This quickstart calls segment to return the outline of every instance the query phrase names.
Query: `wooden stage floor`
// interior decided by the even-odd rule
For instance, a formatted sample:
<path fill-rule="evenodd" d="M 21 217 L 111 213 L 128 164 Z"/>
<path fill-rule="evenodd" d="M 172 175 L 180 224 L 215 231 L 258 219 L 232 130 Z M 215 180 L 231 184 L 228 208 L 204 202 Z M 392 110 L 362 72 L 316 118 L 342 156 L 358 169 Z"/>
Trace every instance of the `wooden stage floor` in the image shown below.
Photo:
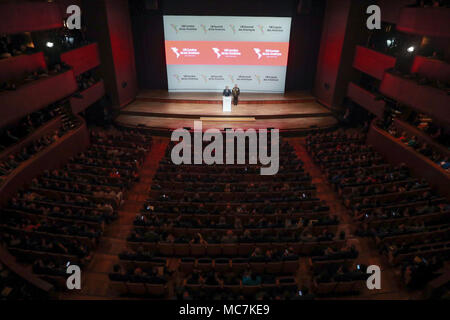
<path fill-rule="evenodd" d="M 278 128 L 284 130 L 303 130 L 311 128 L 325 128 L 335 126 L 337 121 L 329 110 L 317 102 L 314 97 L 307 93 L 298 91 L 281 94 L 260 94 L 242 93 L 239 106 L 232 106 L 232 112 L 223 113 L 221 104 L 222 98 L 220 93 L 175 93 L 164 91 L 156 90 L 154 91 L 143 91 L 137 96 L 136 100 L 121 110 L 116 122 L 126 125 L 133 126 L 139 125 L 161 129 L 174 129 L 182 127 L 193 127 L 193 120 L 202 120 L 204 129 L 213 128 L 221 129 L 226 128 Z"/>
<path fill-rule="evenodd" d="M 137 96 L 137 100 L 142 99 L 164 100 L 168 99 L 172 101 L 175 100 L 201 100 L 203 101 L 216 100 L 220 102 L 222 99 L 222 94 L 219 92 L 169 92 L 166 90 L 142 90 Z M 302 91 L 290 91 L 292 92 L 280 93 L 242 93 L 240 97 L 240 101 L 286 101 L 302 99 L 314 99 L 308 92 Z"/>

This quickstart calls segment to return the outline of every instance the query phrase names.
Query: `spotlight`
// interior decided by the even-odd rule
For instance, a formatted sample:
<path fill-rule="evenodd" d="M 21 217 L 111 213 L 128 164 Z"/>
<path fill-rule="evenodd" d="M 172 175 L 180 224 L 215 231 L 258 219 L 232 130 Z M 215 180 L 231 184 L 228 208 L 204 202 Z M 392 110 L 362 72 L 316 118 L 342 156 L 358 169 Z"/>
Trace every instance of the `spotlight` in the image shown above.
<path fill-rule="evenodd" d="M 46 45 L 48 48 L 52 48 L 54 45 L 54 43 L 52 42 L 47 42 Z"/>
<path fill-rule="evenodd" d="M 392 43 L 392 40 L 388 39 L 386 42 L 388 47 L 390 47 Z"/>
<path fill-rule="evenodd" d="M 407 48 L 407 51 L 411 53 L 414 52 L 415 49 L 414 46 L 409 46 L 411 47 Z"/>

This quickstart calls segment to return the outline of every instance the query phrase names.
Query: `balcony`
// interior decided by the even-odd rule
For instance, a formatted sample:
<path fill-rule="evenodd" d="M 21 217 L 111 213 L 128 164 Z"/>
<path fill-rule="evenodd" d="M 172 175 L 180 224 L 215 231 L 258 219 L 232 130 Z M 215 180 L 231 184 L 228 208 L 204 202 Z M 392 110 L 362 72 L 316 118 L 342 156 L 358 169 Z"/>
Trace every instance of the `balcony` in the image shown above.
<path fill-rule="evenodd" d="M 2 246 L 0 249 L 0 262 L 17 275 L 39 290 L 42 290 L 43 293 L 48 294 L 52 293 L 54 289 L 53 285 L 43 280 L 36 275 L 28 268 L 24 266 L 17 262 L 15 257 L 10 254 L 6 248 Z"/>
<path fill-rule="evenodd" d="M 415 175 L 428 181 L 432 187 L 436 188 L 442 196 L 450 197 L 450 188 L 448 188 L 450 181 L 450 175 L 443 169 L 432 161 L 401 142 L 373 124 L 372 124 L 367 137 L 367 143 L 371 145 L 391 163 L 396 164 L 404 163 L 411 168 L 413 173 Z"/>
<path fill-rule="evenodd" d="M 0 127 L 17 120 L 30 113 L 43 108 L 64 98 L 74 93 L 77 89 L 77 85 L 72 70 L 70 70 L 59 74 L 39 79 L 23 85 L 14 91 L 5 91 L 0 94 Z"/>
<path fill-rule="evenodd" d="M 446 82 L 450 82 L 450 64 L 440 60 L 427 58 L 422 56 L 416 56 L 411 69 L 411 73 L 417 73 L 430 79 L 434 80 L 438 80 Z"/>
<path fill-rule="evenodd" d="M 375 100 L 375 95 L 372 93 L 364 89 L 353 83 L 349 83 L 347 91 L 347 96 L 353 101 L 359 105 L 363 107 L 368 111 L 380 118 L 382 118 L 384 113 L 385 105 L 385 100 Z"/>
<path fill-rule="evenodd" d="M 105 93 L 105 89 L 103 79 L 89 88 L 81 92 L 82 98 L 71 97 L 70 103 L 73 113 L 76 114 L 83 111 L 97 101 L 103 97 Z"/>
<path fill-rule="evenodd" d="M 450 102 L 450 96 L 443 90 L 433 87 L 419 84 L 413 80 L 404 78 L 398 75 L 391 74 L 386 72 L 379 89 L 381 93 L 393 99 L 402 104 L 406 105 L 430 116 L 438 122 L 442 124 L 450 124 L 450 114 L 449 110 Z"/>
<path fill-rule="evenodd" d="M 444 155 L 450 157 L 450 150 L 443 145 L 442 145 L 437 142 L 431 137 L 426 133 L 422 131 L 408 123 L 405 122 L 398 119 L 394 119 L 394 124 L 397 129 L 401 132 L 405 131 L 411 136 L 416 136 L 419 142 L 426 143 L 435 150 Z"/>
<path fill-rule="evenodd" d="M 433 37 L 450 37 L 450 8 L 403 8 L 400 13 L 396 29 L 402 32 Z"/>
<path fill-rule="evenodd" d="M 28 136 L 22 140 L 6 149 L 0 152 L 0 161 L 2 161 L 11 154 L 18 152 L 23 148 L 27 146 L 32 142 L 40 138 L 53 132 L 61 127 L 62 122 L 61 117 L 57 117 L 51 120 L 40 127 L 33 132 Z"/>
<path fill-rule="evenodd" d="M 21 164 L 9 175 L 0 188 L 0 204 L 3 205 L 21 188 L 32 180 L 36 176 L 47 170 L 52 170 L 58 168 L 68 160 L 68 159 L 85 150 L 89 143 L 89 132 L 84 121 L 80 118 L 82 125 L 67 133 L 57 141 Z"/>
<path fill-rule="evenodd" d="M 55 2 L 51 3 L 47 2 L 32 2 L 16 3 L 19 1 L 12 1 L 14 2 L 0 4 L 0 34 L 14 34 L 22 32 L 28 32 L 53 29 L 63 27 L 63 19 L 61 7 Z"/>
<path fill-rule="evenodd" d="M 353 63 L 354 68 L 375 78 L 381 80 L 385 71 L 395 66 L 396 62 L 396 58 L 373 50 L 367 48 L 362 46 L 357 46 Z"/>
<path fill-rule="evenodd" d="M 46 65 L 43 53 L 39 52 L 34 54 L 26 55 L 26 54 L 5 59 L 0 60 L 0 82 L 5 82 L 15 80 L 22 78 L 24 74 L 38 70 L 40 68 L 45 69 Z"/>
<path fill-rule="evenodd" d="M 100 59 L 99 54 L 98 47 L 97 43 L 93 43 L 61 54 L 61 60 L 71 66 L 73 69 L 75 76 L 77 76 L 100 65 Z"/>

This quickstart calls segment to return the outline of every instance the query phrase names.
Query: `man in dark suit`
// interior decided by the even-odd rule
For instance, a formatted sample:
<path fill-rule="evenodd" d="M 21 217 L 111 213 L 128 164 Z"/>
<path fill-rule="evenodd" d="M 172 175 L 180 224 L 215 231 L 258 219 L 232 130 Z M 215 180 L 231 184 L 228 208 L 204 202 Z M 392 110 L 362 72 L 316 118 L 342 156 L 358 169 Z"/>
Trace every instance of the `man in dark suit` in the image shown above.
<path fill-rule="evenodd" d="M 238 98 L 240 94 L 240 90 L 237 85 L 236 83 L 234 87 L 232 90 L 233 100 L 233 104 L 236 105 L 238 104 Z"/>
<path fill-rule="evenodd" d="M 226 86 L 223 92 L 223 96 L 228 97 L 232 94 L 232 93 L 228 86 Z"/>

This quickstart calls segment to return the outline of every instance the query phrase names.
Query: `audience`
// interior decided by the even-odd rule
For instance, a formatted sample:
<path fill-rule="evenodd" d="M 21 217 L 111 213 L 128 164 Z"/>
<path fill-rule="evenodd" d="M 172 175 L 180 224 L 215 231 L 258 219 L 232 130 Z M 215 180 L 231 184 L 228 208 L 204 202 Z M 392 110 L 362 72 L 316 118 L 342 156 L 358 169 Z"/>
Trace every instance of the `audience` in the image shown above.
<path fill-rule="evenodd" d="M 151 142 L 151 136 L 135 131 L 128 132 L 113 128 L 108 130 L 93 128 L 91 132 L 92 136 L 92 143 L 89 149 L 70 160 L 66 166 L 60 169 L 45 172 L 30 182 L 28 189 L 18 192 L 0 212 L 0 225 L 2 232 L 0 239 L 17 258 L 20 262 L 32 264 L 34 273 L 46 277 L 66 277 L 67 264 L 73 263 L 83 267 L 92 261 L 92 252 L 103 233 L 104 226 L 117 218 L 117 211 L 123 202 L 125 192 L 139 177 L 138 170 L 144 159 Z M 43 137 L 26 150 L 28 155 L 37 152 L 60 136 L 58 134 Z M 9 158 L 7 164 L 13 167 L 16 161 L 25 159 L 23 153 Z M 112 170 L 122 171 L 118 177 L 109 175 Z M 77 171 L 70 168 L 76 162 Z M 102 139 L 106 139 L 107 143 L 97 143 Z"/>
<path fill-rule="evenodd" d="M 352 129 L 346 132 L 338 131 L 332 133 L 312 135 L 307 138 L 307 145 L 316 162 L 325 170 L 330 181 L 340 193 L 346 205 L 352 210 L 354 221 L 358 223 L 357 235 L 371 237 L 375 239 L 379 251 L 388 256 L 390 263 L 400 268 L 406 285 L 411 288 L 423 288 L 425 284 L 435 276 L 435 272 L 449 259 L 448 252 L 450 245 L 450 220 L 448 212 L 450 207 L 446 199 L 434 193 L 426 181 L 415 179 L 404 165 L 394 167 L 386 163 L 362 141 L 355 141 Z M 388 131 L 407 146 L 415 149 L 425 155 L 433 157 L 434 153 L 427 144 L 419 142 L 416 136 L 409 136 L 404 132 L 398 133 L 395 127 L 390 127 Z M 329 279 L 330 272 L 326 272 L 325 279 Z"/>

